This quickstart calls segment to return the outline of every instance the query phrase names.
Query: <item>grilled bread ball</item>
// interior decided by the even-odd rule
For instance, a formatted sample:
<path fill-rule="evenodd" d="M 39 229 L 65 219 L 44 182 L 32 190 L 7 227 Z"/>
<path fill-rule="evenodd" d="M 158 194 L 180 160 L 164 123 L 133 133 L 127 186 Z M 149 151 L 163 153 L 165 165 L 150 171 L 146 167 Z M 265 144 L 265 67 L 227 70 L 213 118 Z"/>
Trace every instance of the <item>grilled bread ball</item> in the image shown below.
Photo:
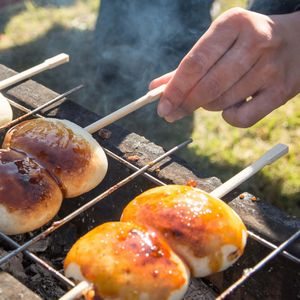
<path fill-rule="evenodd" d="M 13 115 L 11 107 L 7 99 L 1 94 L 0 95 L 0 126 L 2 126 L 6 124 L 11 121 L 12 121 Z"/>
<path fill-rule="evenodd" d="M 129 300 L 149 300 L 182 299 L 188 287 L 189 279 L 189 272 L 184 263 L 177 257 L 164 240 L 159 237 L 156 232 L 137 225 L 133 223 L 117 222 L 109 222 L 101 225 L 92 230 L 78 240 L 73 246 L 67 255 L 64 263 L 65 275 L 79 281 L 85 280 L 93 283 L 96 289 L 96 293 L 101 299 L 106 300 L 120 299 Z"/>
<path fill-rule="evenodd" d="M 13 150 L 0 150 L 0 231 L 9 235 L 18 234 L 31 231 L 40 227 L 52 219 L 60 208 L 63 197 L 62 193 L 55 179 L 39 164 L 24 154 Z"/>
<path fill-rule="evenodd" d="M 187 186 L 171 185 L 151 189 L 138 196 L 124 209 L 121 221 L 129 221 L 146 226 L 160 233 L 168 243 L 175 253 L 181 257 L 187 264 L 190 268 L 192 275 L 196 277 L 203 277 L 223 270 L 230 266 L 242 255 L 246 242 L 247 233 L 246 228 L 237 214 L 226 204 L 222 201 L 201 190 Z"/>
<path fill-rule="evenodd" d="M 23 122 L 10 129 L 5 137 L 3 144 L 3 148 L 9 148 L 18 150 L 26 153 L 48 169 L 51 174 L 58 178 L 65 197 L 70 198 L 80 195 L 96 187 L 103 179 L 107 171 L 107 158 L 102 148 L 92 136 L 79 126 L 69 121 L 49 118 L 40 118 Z"/>

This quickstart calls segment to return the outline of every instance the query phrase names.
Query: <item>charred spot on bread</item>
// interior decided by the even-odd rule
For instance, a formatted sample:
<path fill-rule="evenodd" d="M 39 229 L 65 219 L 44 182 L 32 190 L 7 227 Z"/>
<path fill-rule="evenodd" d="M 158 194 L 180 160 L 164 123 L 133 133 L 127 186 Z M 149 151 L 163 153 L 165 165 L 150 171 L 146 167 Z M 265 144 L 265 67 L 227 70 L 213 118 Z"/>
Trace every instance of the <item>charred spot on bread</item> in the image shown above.
<path fill-rule="evenodd" d="M 54 178 L 49 173 L 46 169 L 37 162 L 27 156 L 23 153 L 12 150 L 2 150 L 0 152 L 0 216 L 0 230 L 8 234 L 17 234 L 33 230 L 43 225 L 52 219 L 57 212 L 61 204 L 62 198 L 62 193 Z"/>
<path fill-rule="evenodd" d="M 79 126 L 66 120 L 62 120 L 46 118 L 40 118 L 23 122 L 10 129 L 5 137 L 3 144 L 3 148 L 9 148 L 24 152 L 29 156 L 33 158 L 48 170 L 58 181 L 65 197 L 74 197 L 84 193 L 93 188 L 101 182 L 105 175 L 107 170 L 107 161 L 106 156 L 100 145 L 94 140 L 92 136 Z"/>

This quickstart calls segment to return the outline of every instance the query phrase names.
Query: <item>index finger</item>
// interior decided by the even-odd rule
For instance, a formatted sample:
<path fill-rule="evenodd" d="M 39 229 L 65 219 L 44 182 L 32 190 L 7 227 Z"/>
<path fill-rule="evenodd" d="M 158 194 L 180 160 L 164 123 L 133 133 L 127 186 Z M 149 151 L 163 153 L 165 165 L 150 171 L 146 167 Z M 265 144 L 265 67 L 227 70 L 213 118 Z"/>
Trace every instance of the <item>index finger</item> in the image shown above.
<path fill-rule="evenodd" d="M 164 117 L 180 106 L 189 93 L 200 80 L 219 59 L 230 49 L 236 40 L 238 35 L 238 30 L 236 25 L 232 24 L 232 22 L 226 22 L 226 18 L 224 17 L 215 21 L 208 30 L 198 41 L 181 62 L 174 75 L 170 80 L 158 106 L 158 112 L 160 116 Z"/>

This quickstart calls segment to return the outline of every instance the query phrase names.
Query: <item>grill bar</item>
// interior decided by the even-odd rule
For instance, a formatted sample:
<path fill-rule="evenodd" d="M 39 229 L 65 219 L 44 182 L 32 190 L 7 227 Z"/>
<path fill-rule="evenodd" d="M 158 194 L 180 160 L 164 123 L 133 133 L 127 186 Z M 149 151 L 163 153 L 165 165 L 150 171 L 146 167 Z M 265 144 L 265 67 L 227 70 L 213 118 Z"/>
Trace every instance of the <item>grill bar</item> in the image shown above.
<path fill-rule="evenodd" d="M 20 104 L 19 104 L 16 102 L 10 99 L 8 99 L 9 103 L 14 107 L 26 113 L 30 113 L 31 111 L 31 110 Z M 43 118 L 43 116 L 39 114 L 36 114 L 37 117 L 39 117 Z"/>
<path fill-rule="evenodd" d="M 62 99 L 65 98 L 63 101 L 65 101 L 67 96 L 71 95 L 72 93 L 81 89 L 85 86 L 82 85 L 80 85 L 60 95 L 40 106 L 30 111 L 30 110 L 25 114 L 16 119 L 13 120 L 7 124 L 4 125 L 0 127 L 0 131 L 11 127 L 22 121 L 31 116 L 39 112 L 43 109 L 48 107 Z"/>
<path fill-rule="evenodd" d="M 64 218 L 58 221 L 54 222 L 50 227 L 22 245 L 8 254 L 0 258 L 0 265 L 1 265 L 19 253 L 23 251 L 36 242 L 44 238 L 62 226 L 76 217 L 80 214 L 88 209 L 97 203 L 101 200 L 110 195 L 115 191 L 135 178 L 143 173 L 148 169 L 157 163 L 170 155 L 180 149 L 192 142 L 192 140 L 190 139 L 174 147 L 160 156 L 154 160 L 150 162 L 140 169 L 119 182 L 104 192 L 76 210 Z"/>
<path fill-rule="evenodd" d="M 276 257 L 278 255 L 287 247 L 297 239 L 300 237 L 300 230 L 299 230 L 295 233 L 278 247 L 268 255 L 252 268 L 251 268 L 244 270 L 244 274 L 234 283 L 228 288 L 220 295 L 217 298 L 217 300 L 221 300 L 226 298 L 228 296 L 236 289 L 263 267 L 270 261 Z"/>
<path fill-rule="evenodd" d="M 259 236 L 253 232 L 248 230 L 247 233 L 248 231 L 249 236 L 258 242 L 270 249 L 274 249 L 273 250 L 278 248 L 279 247 L 274 244 Z M 296 263 L 300 264 L 300 258 L 295 256 L 292 254 L 286 251 L 283 251 L 279 254 L 281 254 L 292 261 Z"/>
<path fill-rule="evenodd" d="M 56 278 L 60 280 L 70 287 L 74 287 L 75 285 L 73 282 L 63 275 L 58 271 L 43 260 L 31 252 L 27 250 L 25 250 L 24 253 L 29 259 L 43 267 L 47 270 Z M 0 238 L 7 242 L 11 247 L 16 248 L 20 247 L 20 245 L 9 237 L 4 234 L 0 232 Z"/>

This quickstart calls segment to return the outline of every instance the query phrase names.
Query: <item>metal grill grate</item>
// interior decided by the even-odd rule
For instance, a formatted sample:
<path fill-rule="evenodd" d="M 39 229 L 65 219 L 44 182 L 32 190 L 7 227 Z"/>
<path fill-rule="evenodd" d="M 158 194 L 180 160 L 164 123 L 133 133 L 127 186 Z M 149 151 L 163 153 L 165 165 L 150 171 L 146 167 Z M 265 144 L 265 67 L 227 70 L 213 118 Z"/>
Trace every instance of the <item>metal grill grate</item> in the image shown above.
<path fill-rule="evenodd" d="M 107 155 L 117 162 L 121 163 L 124 167 L 132 169 L 134 172 L 124 179 L 113 185 L 97 196 L 69 214 L 60 220 L 53 223 L 49 227 L 26 242 L 22 245 L 20 245 L 11 238 L 0 232 L 0 238 L 11 246 L 14 250 L 8 254 L 0 258 L 0 266 L 9 260 L 20 252 L 24 251 L 24 254 L 31 260 L 39 264 L 55 277 L 64 283 L 67 287 L 74 287 L 75 284 L 48 264 L 48 263 L 29 251 L 28 248 L 37 242 L 43 239 L 58 229 L 72 220 L 80 214 L 88 209 L 93 207 L 96 203 L 110 195 L 124 185 L 141 175 L 156 185 L 164 185 L 166 184 L 146 172 L 151 167 L 156 163 L 167 157 L 167 156 L 191 142 L 190 140 L 189 140 L 179 145 L 147 164 L 143 167 L 139 168 L 124 159 L 120 156 L 108 149 L 104 148 Z M 255 272 L 263 267 L 272 259 L 281 253 L 296 264 L 300 264 L 300 258 L 291 253 L 284 251 L 285 248 L 296 240 L 299 236 L 299 231 L 279 247 L 262 237 L 250 231 L 249 232 L 251 237 L 264 246 L 275 250 L 268 256 L 263 258 L 256 266 L 245 273 L 241 278 L 234 282 L 233 282 L 231 287 L 219 296 L 219 300 L 227 296 L 232 291 L 251 277 L 255 276 Z M 28 112 L 27 108 L 19 104 L 11 103 L 17 108 L 24 112 Z"/>

